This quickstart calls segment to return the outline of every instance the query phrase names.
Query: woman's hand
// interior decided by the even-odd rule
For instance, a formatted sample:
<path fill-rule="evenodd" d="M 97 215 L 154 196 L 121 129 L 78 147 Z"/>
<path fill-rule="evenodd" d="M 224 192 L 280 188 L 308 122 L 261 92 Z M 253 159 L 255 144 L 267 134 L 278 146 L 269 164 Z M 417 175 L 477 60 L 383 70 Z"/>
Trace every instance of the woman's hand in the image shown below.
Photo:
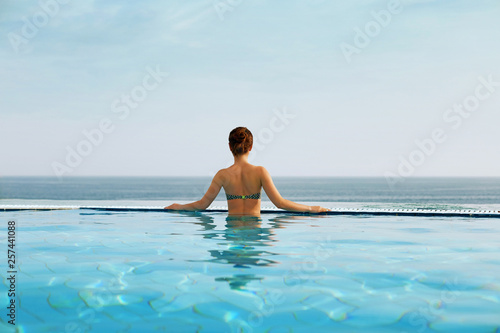
<path fill-rule="evenodd" d="M 182 205 L 175 203 L 173 204 L 172 204 L 166 207 L 164 207 L 164 209 L 179 210 L 180 210 L 182 209 Z"/>
<path fill-rule="evenodd" d="M 323 212 L 330 211 L 332 210 L 319 206 L 311 206 L 311 208 L 310 212 L 313 213 L 318 213 Z"/>

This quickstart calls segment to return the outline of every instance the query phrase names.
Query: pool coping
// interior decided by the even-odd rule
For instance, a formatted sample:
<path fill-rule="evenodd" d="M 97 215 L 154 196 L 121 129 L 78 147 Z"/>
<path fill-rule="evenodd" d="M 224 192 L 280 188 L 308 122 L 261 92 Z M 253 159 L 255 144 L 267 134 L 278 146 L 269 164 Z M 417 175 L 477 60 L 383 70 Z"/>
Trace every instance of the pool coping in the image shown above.
<path fill-rule="evenodd" d="M 296 212 L 288 211 L 272 207 L 263 207 L 260 214 L 289 214 L 312 215 L 355 215 L 414 216 L 454 217 L 494 218 L 500 218 L 500 211 L 486 210 L 444 210 L 422 209 L 387 209 L 365 208 L 331 208 L 331 211 L 319 213 Z M 0 206 L 0 211 L 28 211 L 75 210 L 93 210 L 102 211 L 131 212 L 175 212 L 174 210 L 166 209 L 159 207 L 153 207 L 143 206 L 139 207 L 121 206 L 53 206 L 31 205 L 11 205 L 7 206 Z M 199 212 L 227 212 L 227 207 L 222 207 L 215 206 Z"/>

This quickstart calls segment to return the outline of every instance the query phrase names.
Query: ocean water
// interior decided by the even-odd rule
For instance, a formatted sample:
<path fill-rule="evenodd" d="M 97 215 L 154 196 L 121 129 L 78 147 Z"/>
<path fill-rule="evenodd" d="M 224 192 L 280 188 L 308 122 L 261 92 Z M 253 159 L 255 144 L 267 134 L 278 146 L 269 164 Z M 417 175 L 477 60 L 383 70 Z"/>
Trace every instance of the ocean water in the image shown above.
<path fill-rule="evenodd" d="M 372 203 L 433 205 L 439 204 L 462 205 L 498 205 L 500 201 L 500 178 L 411 178 L 390 187 L 384 178 L 303 178 L 275 177 L 274 182 L 283 197 L 296 201 L 311 202 Z M 210 184 L 211 178 L 205 177 L 69 177 L 60 179 L 47 177 L 0 177 L 0 204 L 6 200 L 17 200 L 26 202 L 32 200 L 102 200 L 115 201 L 119 200 L 138 201 L 187 201 L 200 199 Z M 225 201 L 224 193 L 222 189 L 216 201 Z M 263 201 L 268 200 L 263 190 Z"/>

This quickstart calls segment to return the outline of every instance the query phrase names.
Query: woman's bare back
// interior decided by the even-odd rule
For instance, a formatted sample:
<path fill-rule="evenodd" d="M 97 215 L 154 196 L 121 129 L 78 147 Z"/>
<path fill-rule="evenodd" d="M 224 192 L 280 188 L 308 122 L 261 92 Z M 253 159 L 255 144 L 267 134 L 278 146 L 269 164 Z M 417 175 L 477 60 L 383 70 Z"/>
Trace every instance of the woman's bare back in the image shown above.
<path fill-rule="evenodd" d="M 261 167 L 255 166 L 248 163 L 238 163 L 220 171 L 221 179 L 221 184 L 226 194 L 238 196 L 247 196 L 259 193 L 260 195 L 262 188 L 261 172 Z M 259 199 L 254 199 L 246 198 L 244 199 L 240 199 L 228 200 L 228 212 L 232 215 L 259 215 L 261 200 Z"/>
<path fill-rule="evenodd" d="M 233 165 L 225 169 L 221 169 L 214 177 L 211 184 L 203 197 L 198 201 L 187 204 L 179 204 L 175 203 L 164 208 L 176 210 L 205 210 L 215 200 L 222 187 L 227 194 L 228 210 L 229 215 L 260 215 L 260 207 L 261 203 L 260 194 L 263 188 L 267 196 L 275 206 L 285 210 L 303 212 L 323 212 L 328 210 L 319 206 L 309 206 L 293 202 L 282 197 L 276 188 L 269 173 L 264 167 L 251 165 L 248 161 L 248 155 L 252 149 L 253 137 L 250 131 L 244 127 L 237 127 L 230 133 L 229 140 L 229 147 L 233 155 L 235 161 Z"/>

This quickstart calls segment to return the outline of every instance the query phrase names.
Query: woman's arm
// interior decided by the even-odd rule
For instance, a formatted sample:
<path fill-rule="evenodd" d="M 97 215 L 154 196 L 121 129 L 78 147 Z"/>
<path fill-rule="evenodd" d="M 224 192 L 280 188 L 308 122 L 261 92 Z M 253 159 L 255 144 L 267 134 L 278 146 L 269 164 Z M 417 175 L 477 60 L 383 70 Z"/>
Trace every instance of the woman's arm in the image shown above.
<path fill-rule="evenodd" d="M 264 167 L 261 167 L 261 179 L 264 190 L 269 198 L 276 207 L 282 209 L 289 211 L 318 213 L 328 211 L 330 210 L 319 206 L 310 206 L 297 203 L 283 198 L 275 186 L 269 173 Z"/>
<path fill-rule="evenodd" d="M 187 204 L 179 204 L 175 203 L 169 206 L 163 208 L 165 209 L 178 210 L 195 211 L 200 210 L 204 210 L 209 207 L 211 203 L 215 200 L 222 186 L 222 176 L 220 170 L 214 177 L 209 188 L 201 200 Z"/>

